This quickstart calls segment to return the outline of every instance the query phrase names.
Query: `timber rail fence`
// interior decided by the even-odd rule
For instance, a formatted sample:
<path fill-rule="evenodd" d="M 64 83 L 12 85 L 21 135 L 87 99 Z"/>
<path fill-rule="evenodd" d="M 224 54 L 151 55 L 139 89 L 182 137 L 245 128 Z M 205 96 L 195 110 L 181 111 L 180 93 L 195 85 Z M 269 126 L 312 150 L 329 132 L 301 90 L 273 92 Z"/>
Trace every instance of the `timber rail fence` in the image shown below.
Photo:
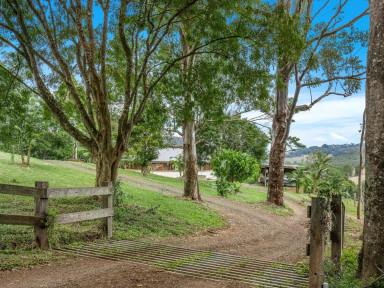
<path fill-rule="evenodd" d="M 87 196 L 103 196 L 103 208 L 99 209 L 58 215 L 54 218 L 54 223 L 61 224 L 66 224 L 90 220 L 105 218 L 104 229 L 107 238 L 112 238 L 113 197 L 112 185 L 106 182 L 103 187 L 71 188 L 49 188 L 48 182 L 40 182 L 35 182 L 35 187 L 27 187 L 15 185 L 0 184 L 0 194 L 6 194 L 30 197 L 34 197 L 35 203 L 35 215 L 20 215 L 0 214 L 0 224 L 17 225 L 29 225 L 34 226 L 35 239 L 38 246 L 42 249 L 49 249 L 48 234 L 48 211 L 49 199 L 68 197 Z"/>

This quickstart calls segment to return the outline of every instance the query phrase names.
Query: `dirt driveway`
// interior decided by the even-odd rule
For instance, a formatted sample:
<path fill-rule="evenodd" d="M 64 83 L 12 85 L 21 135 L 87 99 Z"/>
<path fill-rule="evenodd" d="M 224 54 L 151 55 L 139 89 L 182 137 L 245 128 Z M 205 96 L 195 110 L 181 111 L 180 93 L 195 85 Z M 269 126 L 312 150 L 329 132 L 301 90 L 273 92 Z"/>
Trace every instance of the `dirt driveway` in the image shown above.
<path fill-rule="evenodd" d="M 214 197 L 205 197 L 205 204 L 216 210 L 227 219 L 230 226 L 226 229 L 202 233 L 185 237 L 179 237 L 158 240 L 160 243 L 205 250 L 220 251 L 226 253 L 252 257 L 262 260 L 296 263 L 304 258 L 307 239 L 307 220 L 305 216 L 305 207 L 291 201 L 286 202 L 295 212 L 294 216 L 280 216 L 274 215 L 259 206 L 235 202 L 226 199 Z M 80 259 L 69 259 L 65 262 L 42 266 L 24 270 L 7 272 L 0 272 L 0 288 L 45 287 L 148 287 L 156 288 L 161 287 L 167 288 L 178 287 L 204 288 L 225 287 L 249 287 L 243 284 L 198 279 L 166 272 L 160 269 L 127 262 L 115 262 L 104 260 Z M 162 193 L 173 195 L 181 195 L 181 191 L 177 188 L 143 180 L 137 177 L 126 177 L 122 180 Z"/>

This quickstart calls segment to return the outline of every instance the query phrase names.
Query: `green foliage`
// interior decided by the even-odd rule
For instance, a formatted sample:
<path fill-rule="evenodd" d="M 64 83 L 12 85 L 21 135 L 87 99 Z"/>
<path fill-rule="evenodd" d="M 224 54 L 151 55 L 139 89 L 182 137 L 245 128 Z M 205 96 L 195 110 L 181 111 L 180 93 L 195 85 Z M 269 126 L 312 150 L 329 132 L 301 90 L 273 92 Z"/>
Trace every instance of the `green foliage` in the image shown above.
<path fill-rule="evenodd" d="M 147 105 L 147 107 L 141 118 L 140 122 L 135 125 L 131 135 L 127 155 L 127 160 L 140 166 L 142 171 L 143 175 L 147 175 L 149 172 L 149 167 L 152 161 L 158 157 L 159 149 L 163 147 L 165 134 L 164 125 L 167 118 L 166 109 L 159 99 L 152 99 Z"/>
<path fill-rule="evenodd" d="M 217 178 L 217 189 L 219 194 L 223 196 L 235 192 L 239 192 L 240 186 L 238 182 L 243 182 L 251 177 L 256 177 L 260 170 L 259 164 L 257 163 L 256 159 L 245 153 L 227 149 L 223 149 L 215 153 L 215 154 L 212 160 L 212 164 L 213 170 Z"/>
<path fill-rule="evenodd" d="M 33 142 L 32 155 L 34 157 L 42 159 L 67 160 L 72 157 L 74 143 L 72 138 L 59 127 L 57 125 L 53 125 L 40 133 L 38 138 Z"/>
<path fill-rule="evenodd" d="M 122 190 L 121 181 L 115 181 L 113 184 L 113 207 L 121 207 L 124 199 L 124 191 Z"/>
<path fill-rule="evenodd" d="M 218 149 L 230 149 L 249 154 L 259 161 L 261 161 L 265 159 L 267 147 L 269 140 L 268 136 L 254 124 L 245 119 L 241 119 L 240 117 L 226 117 L 219 121 L 210 121 L 203 124 L 200 128 L 197 137 L 198 145 L 197 143 L 198 159 L 199 163 L 206 163 Z"/>
<path fill-rule="evenodd" d="M 304 168 L 300 169 L 293 173 L 293 177 L 296 181 L 296 183 L 299 187 L 303 186 L 305 193 L 313 194 L 329 198 L 333 195 L 341 195 L 349 198 L 353 197 L 356 188 L 354 183 L 339 169 L 331 165 L 331 157 L 321 152 L 315 152 L 312 156 L 310 162 Z"/>
<path fill-rule="evenodd" d="M 217 152 L 214 156 L 212 160 L 212 164 L 214 172 L 217 177 L 230 182 L 243 182 L 250 177 L 254 175 L 255 171 L 259 171 L 260 168 L 256 160 L 251 156 L 245 153 L 227 149 L 224 149 Z"/>
<path fill-rule="evenodd" d="M 284 5 L 276 5 L 275 11 L 269 19 L 270 23 L 268 24 L 272 27 L 273 33 L 273 42 L 277 44 L 275 48 L 278 50 L 276 52 L 278 60 L 278 63 L 293 63 L 298 61 L 306 46 L 305 31 L 308 27 L 302 22 L 299 15 L 291 15 L 290 11 L 288 11 Z M 276 85 L 279 86 L 279 83 Z"/>
<path fill-rule="evenodd" d="M 306 172 L 305 168 L 299 167 L 299 168 L 292 172 L 289 176 L 295 182 L 296 186 L 296 192 L 299 193 L 302 186 L 303 187 L 305 183 L 305 172 Z"/>
<path fill-rule="evenodd" d="M 326 280 L 329 284 L 331 288 L 358 288 L 362 287 L 361 281 L 356 278 L 356 274 L 358 269 L 358 254 L 356 250 L 350 249 L 344 249 L 343 254 L 341 260 L 341 268 L 342 266 L 341 272 L 338 272 L 334 264 L 330 261 L 326 261 L 325 266 Z"/>
<path fill-rule="evenodd" d="M 237 193 L 240 192 L 240 183 L 238 182 L 229 182 L 221 178 L 218 178 L 216 182 L 216 186 L 218 194 L 225 197 L 226 196 L 233 193 Z"/>
<path fill-rule="evenodd" d="M 184 164 L 183 157 L 184 156 L 180 155 L 178 156 L 174 159 L 171 160 L 172 165 L 174 166 L 179 173 L 180 177 L 183 175 L 184 168 Z"/>

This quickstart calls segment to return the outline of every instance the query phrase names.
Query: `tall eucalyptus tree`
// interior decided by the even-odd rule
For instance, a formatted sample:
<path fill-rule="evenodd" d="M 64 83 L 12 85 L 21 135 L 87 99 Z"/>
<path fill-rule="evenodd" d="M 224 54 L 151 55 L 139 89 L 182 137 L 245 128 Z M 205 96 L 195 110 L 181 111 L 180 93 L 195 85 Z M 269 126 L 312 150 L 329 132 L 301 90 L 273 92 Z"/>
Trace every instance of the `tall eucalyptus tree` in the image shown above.
<path fill-rule="evenodd" d="M 211 120 L 219 121 L 225 114 L 225 110 L 231 105 L 237 109 L 245 103 L 252 103 L 253 107 L 259 107 L 268 100 L 267 86 L 270 80 L 269 76 L 268 65 L 262 65 L 262 56 L 250 52 L 245 39 L 252 36 L 254 40 L 262 42 L 262 38 L 265 34 L 256 30 L 249 16 L 254 9 L 252 1 L 243 1 L 239 4 L 235 1 L 215 1 L 201 1 L 181 17 L 181 21 L 178 25 L 178 37 L 170 48 L 177 54 L 187 55 L 197 48 L 204 48 L 182 60 L 180 67 L 175 67 L 173 74 L 169 74 L 168 92 L 170 108 L 173 113 L 176 125 L 183 139 L 184 181 L 184 196 L 196 200 L 201 200 L 198 184 L 198 158 L 196 146 L 196 139 L 203 122 Z M 257 47 L 261 49 L 266 48 L 261 45 Z"/>
<path fill-rule="evenodd" d="M 285 152 L 292 122 L 295 114 L 301 111 L 307 111 L 324 99 L 331 96 L 348 97 L 360 89 L 360 82 L 364 77 L 365 69 L 355 52 L 359 48 L 359 44 L 364 45 L 366 40 L 366 33 L 358 31 L 355 24 L 363 17 L 367 15 L 368 10 L 360 11 L 350 19 L 346 19 L 343 14 L 347 6 L 351 1 L 347 0 L 337 1 L 324 1 L 318 2 L 311 0 L 278 0 L 275 6 L 265 14 L 270 22 L 272 39 L 271 49 L 275 49 L 276 61 L 275 98 L 272 129 L 272 141 L 269 162 L 268 201 L 277 205 L 283 205 L 283 185 Z M 311 95 L 310 99 L 303 98 L 303 91 Z M 328 16 L 324 19 L 319 19 L 319 15 L 327 13 Z"/>

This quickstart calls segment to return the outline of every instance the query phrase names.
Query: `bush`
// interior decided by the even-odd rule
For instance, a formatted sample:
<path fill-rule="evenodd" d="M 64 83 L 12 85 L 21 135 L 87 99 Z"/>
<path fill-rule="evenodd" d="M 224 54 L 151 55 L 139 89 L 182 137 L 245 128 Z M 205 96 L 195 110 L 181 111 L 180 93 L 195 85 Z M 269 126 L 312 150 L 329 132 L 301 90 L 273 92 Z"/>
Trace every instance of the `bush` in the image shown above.
<path fill-rule="evenodd" d="M 234 193 L 239 192 L 240 184 L 238 183 L 251 179 L 257 179 L 259 175 L 260 171 L 260 167 L 256 159 L 245 153 L 233 150 L 224 149 L 219 151 L 213 156 L 212 163 L 213 170 L 217 178 L 217 190 L 220 195 L 224 196 L 230 193 Z"/>
<path fill-rule="evenodd" d="M 215 154 L 212 160 L 213 171 L 217 177 L 230 182 L 243 182 L 251 177 L 255 177 L 259 175 L 260 168 L 256 160 L 256 159 L 245 153 L 233 150 L 223 149 L 225 150 L 221 150 Z"/>
<path fill-rule="evenodd" d="M 328 282 L 330 287 L 335 288 L 355 288 L 362 287 L 360 281 L 356 278 L 356 274 L 358 267 L 358 253 L 351 249 L 345 249 L 342 256 L 341 261 L 342 270 L 339 272 L 331 261 L 327 261 L 325 264 L 326 281 Z"/>
<path fill-rule="evenodd" d="M 240 188 L 240 183 L 238 182 L 234 182 L 232 183 L 224 180 L 220 178 L 218 178 L 216 182 L 217 191 L 220 196 L 226 196 L 229 194 L 234 193 L 238 193 Z"/>

